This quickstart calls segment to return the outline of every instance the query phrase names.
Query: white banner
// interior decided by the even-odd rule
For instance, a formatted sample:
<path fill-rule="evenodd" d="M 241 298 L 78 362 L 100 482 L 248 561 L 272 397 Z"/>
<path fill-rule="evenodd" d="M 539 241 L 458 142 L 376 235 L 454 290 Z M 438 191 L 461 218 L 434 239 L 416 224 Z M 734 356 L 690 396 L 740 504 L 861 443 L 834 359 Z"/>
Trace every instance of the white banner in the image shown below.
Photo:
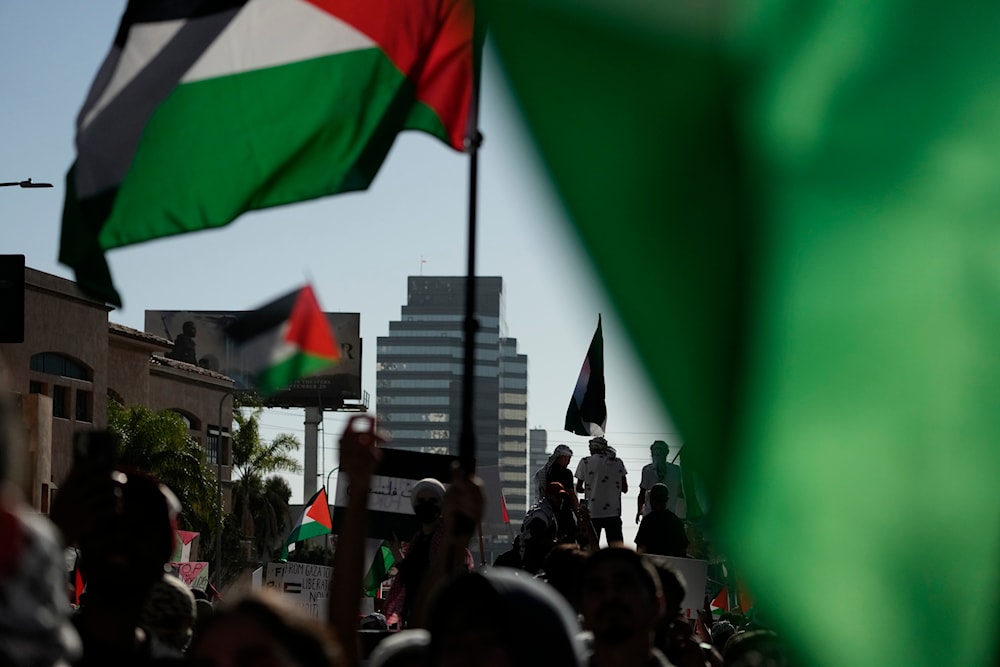
<path fill-rule="evenodd" d="M 368 510 L 414 515 L 410 498 L 413 488 L 420 479 L 413 479 L 383 476 L 373 476 L 368 496 Z M 349 479 L 342 472 L 338 477 L 334 502 L 335 506 L 344 507 L 348 505 L 348 495 L 350 487 Z"/>

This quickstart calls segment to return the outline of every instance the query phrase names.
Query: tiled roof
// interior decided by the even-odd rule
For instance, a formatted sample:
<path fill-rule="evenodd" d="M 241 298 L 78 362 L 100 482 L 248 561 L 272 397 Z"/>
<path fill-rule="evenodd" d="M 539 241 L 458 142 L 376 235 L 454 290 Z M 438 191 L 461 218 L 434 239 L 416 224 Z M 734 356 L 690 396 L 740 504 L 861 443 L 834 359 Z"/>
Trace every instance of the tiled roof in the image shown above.
<path fill-rule="evenodd" d="M 225 375 L 196 365 L 155 355 L 150 358 L 152 364 L 195 373 L 208 377 L 233 382 L 232 378 Z"/>
<path fill-rule="evenodd" d="M 144 331 L 140 331 L 114 322 L 109 322 L 109 331 L 128 337 L 163 346 L 167 348 L 172 348 L 173 344 L 171 340 Z"/>

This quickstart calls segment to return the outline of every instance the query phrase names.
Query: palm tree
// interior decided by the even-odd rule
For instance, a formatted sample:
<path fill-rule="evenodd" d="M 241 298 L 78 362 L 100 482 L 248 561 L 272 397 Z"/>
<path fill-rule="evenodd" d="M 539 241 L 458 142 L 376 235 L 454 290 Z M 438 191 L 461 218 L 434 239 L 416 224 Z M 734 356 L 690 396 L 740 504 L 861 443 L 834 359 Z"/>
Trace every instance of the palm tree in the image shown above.
<path fill-rule="evenodd" d="M 264 409 L 258 405 L 237 405 L 232 415 L 236 424 L 233 434 L 233 469 L 237 479 L 233 488 L 233 512 L 239 520 L 244 536 L 254 543 L 254 554 L 258 561 L 263 560 L 282 544 L 288 529 L 288 501 L 291 496 L 291 490 L 286 481 L 275 473 L 287 472 L 296 473 L 301 471 L 301 466 L 290 453 L 300 448 L 300 441 L 292 434 L 280 434 L 269 442 L 261 441 L 258 418 Z"/>
<path fill-rule="evenodd" d="M 205 461 L 205 452 L 197 442 L 188 436 L 187 427 L 179 415 L 169 409 L 155 412 L 142 405 L 125 406 L 114 400 L 108 400 L 108 430 L 116 435 L 120 442 L 119 465 L 137 468 L 157 478 L 174 492 L 183 507 L 178 522 L 180 528 L 202 533 L 206 539 L 214 535 L 217 503 L 216 483 L 214 474 Z"/>

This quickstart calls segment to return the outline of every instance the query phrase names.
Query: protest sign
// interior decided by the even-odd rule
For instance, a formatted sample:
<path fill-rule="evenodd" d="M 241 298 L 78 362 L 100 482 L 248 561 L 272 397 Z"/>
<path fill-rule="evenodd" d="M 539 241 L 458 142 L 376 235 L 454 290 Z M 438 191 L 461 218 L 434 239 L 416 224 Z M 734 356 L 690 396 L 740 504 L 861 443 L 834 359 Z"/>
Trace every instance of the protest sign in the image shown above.
<path fill-rule="evenodd" d="M 283 563 L 268 563 L 263 587 L 272 589 L 283 596 L 289 603 L 304 610 L 314 617 L 326 620 L 328 616 L 328 605 L 329 585 L 333 570 L 333 567 L 304 563 L 287 562 Z"/>
<path fill-rule="evenodd" d="M 698 611 L 704 608 L 707 582 L 707 561 L 689 558 L 680 558 L 665 556 L 644 554 L 644 557 L 655 563 L 665 563 L 682 577 L 686 592 L 685 598 L 682 602 L 682 615 L 689 620 L 697 619 Z"/>
<path fill-rule="evenodd" d="M 368 494 L 368 511 L 366 537 L 379 539 L 392 540 L 394 535 L 405 542 L 419 530 L 420 526 L 413 512 L 410 498 L 413 486 L 422 478 L 433 477 L 445 484 L 449 484 L 453 456 L 387 448 L 381 448 L 382 456 L 371 482 Z M 341 472 L 338 476 L 332 518 L 333 532 L 338 534 L 343 523 L 351 481 Z"/>
<path fill-rule="evenodd" d="M 173 573 L 188 585 L 189 588 L 203 590 L 207 590 L 209 579 L 209 568 L 207 562 L 171 562 L 170 565 Z"/>

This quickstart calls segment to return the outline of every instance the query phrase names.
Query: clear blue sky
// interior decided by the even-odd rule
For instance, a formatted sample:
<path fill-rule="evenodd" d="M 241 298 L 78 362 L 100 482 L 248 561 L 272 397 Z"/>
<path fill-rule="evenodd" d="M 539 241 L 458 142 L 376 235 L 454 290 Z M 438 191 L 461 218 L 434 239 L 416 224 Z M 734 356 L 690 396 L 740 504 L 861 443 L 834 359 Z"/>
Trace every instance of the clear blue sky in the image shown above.
<path fill-rule="evenodd" d="M 406 296 L 406 277 L 423 271 L 425 275 L 465 275 L 468 160 L 427 135 L 401 134 L 370 190 L 247 215 L 222 230 L 199 232 L 109 252 L 112 273 L 126 305 L 110 314 L 110 320 L 142 330 L 145 310 L 240 310 L 254 307 L 311 279 L 324 310 L 360 312 L 364 343 L 363 384 L 375 406 L 375 339 L 388 333 L 388 321 L 398 318 Z M 528 358 L 529 427 L 548 429 L 550 448 L 564 441 L 578 456 L 586 454 L 586 439 L 562 431 L 566 406 L 600 313 L 604 316 L 609 441 L 625 460 L 633 490 L 624 502 L 625 525 L 630 526 L 641 466 L 648 461 L 648 445 L 655 439 L 665 439 L 675 447 L 681 443 L 656 400 L 616 317 L 595 278 L 535 156 L 492 57 L 486 53 L 480 126 L 486 138 L 480 156 L 478 274 L 503 276 L 509 331 Z M 0 188 L 1 253 L 24 254 L 30 267 L 72 279 L 72 273 L 57 262 L 64 176 L 75 155 L 73 139 L 75 117 L 98 66 L 107 52 L 125 4 L 123 0 L 86 3 L 34 0 L 0 5 L 0 182 L 30 178 L 55 184 L 53 189 Z M 272 410 L 264 415 L 265 437 L 278 432 L 302 433 L 301 412 Z M 327 415 L 320 472 L 336 465 L 335 444 L 343 422 L 339 415 Z M 301 481 L 293 480 L 293 502 L 301 502 Z"/>

